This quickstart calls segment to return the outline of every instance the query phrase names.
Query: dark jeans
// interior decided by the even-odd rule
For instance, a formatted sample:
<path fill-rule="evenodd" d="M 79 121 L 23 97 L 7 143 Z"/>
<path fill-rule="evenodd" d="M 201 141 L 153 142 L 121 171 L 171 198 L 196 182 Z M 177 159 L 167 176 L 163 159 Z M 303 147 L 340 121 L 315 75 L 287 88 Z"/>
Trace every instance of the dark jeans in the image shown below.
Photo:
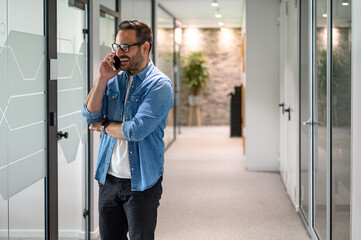
<path fill-rule="evenodd" d="M 120 179 L 108 174 L 106 180 L 105 185 L 99 184 L 99 221 L 101 240 L 127 240 L 127 234 L 129 230 L 130 240 L 153 240 L 157 221 L 157 210 L 162 192 L 162 176 L 154 186 L 144 191 L 131 191 L 131 183 L 130 179 Z"/>

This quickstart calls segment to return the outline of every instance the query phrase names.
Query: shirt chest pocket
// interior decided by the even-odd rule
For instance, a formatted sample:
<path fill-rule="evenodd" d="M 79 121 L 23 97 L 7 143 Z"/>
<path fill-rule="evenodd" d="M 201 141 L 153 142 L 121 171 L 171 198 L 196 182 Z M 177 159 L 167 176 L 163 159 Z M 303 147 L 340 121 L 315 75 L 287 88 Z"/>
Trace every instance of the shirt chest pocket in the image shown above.
<path fill-rule="evenodd" d="M 109 120 L 116 120 L 116 116 L 120 115 L 119 114 L 119 108 L 121 104 L 120 103 L 119 97 L 119 93 L 108 89 L 106 93 L 107 98 L 108 102 L 107 113 L 108 116 L 107 116 Z"/>
<path fill-rule="evenodd" d="M 142 101 L 143 97 L 142 95 L 132 95 L 130 98 L 130 110 L 132 115 L 136 115 L 135 114 L 137 111 Z"/>

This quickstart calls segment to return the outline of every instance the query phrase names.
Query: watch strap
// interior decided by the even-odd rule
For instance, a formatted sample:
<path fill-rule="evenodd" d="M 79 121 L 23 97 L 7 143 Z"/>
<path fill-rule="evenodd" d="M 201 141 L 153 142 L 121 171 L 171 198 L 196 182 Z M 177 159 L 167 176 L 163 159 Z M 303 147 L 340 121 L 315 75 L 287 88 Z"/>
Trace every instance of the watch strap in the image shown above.
<path fill-rule="evenodd" d="M 105 132 L 105 128 L 109 125 L 110 121 L 107 119 L 106 119 L 102 122 L 101 126 L 102 132 Z"/>

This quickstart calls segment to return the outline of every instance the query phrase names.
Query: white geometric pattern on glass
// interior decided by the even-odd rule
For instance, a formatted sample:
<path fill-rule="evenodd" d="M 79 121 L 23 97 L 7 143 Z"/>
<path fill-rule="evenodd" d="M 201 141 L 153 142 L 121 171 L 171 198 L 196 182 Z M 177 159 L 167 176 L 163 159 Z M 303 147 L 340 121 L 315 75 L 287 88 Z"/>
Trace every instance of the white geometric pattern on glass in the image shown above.
<path fill-rule="evenodd" d="M 85 96 L 85 88 L 86 84 L 84 75 L 85 67 L 84 49 L 83 45 L 79 48 L 79 53 L 76 53 L 71 40 L 62 39 L 58 39 L 58 42 L 65 43 L 71 46 L 73 53 L 66 53 L 58 52 L 58 67 L 59 71 L 58 82 L 58 131 L 68 132 L 68 139 L 60 140 L 59 143 L 62 150 L 68 163 L 75 161 L 80 142 L 85 143 L 85 137 L 86 125 L 81 115 L 81 109 Z"/>
<path fill-rule="evenodd" d="M 0 74 L 0 182 L 0 194 L 3 199 L 8 199 L 46 176 L 46 98 L 45 85 L 46 81 L 45 50 L 45 36 L 15 31 L 10 31 L 5 44 L 0 50 L 0 72 L 9 74 Z"/>

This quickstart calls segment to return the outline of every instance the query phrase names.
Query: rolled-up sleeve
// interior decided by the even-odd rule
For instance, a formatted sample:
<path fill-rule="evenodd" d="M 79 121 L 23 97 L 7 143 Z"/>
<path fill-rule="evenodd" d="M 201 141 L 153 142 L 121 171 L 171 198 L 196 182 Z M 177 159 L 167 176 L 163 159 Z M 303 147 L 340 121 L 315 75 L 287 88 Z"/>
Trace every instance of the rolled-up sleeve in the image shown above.
<path fill-rule="evenodd" d="M 173 88 L 171 82 L 167 79 L 162 79 L 162 81 L 158 81 L 152 88 L 145 96 L 139 107 L 137 112 L 133 118 L 128 121 L 123 122 L 121 126 L 122 135 L 126 140 L 131 141 L 141 141 L 151 133 L 159 126 L 162 121 L 166 121 L 166 119 L 170 110 L 173 106 Z"/>
<path fill-rule="evenodd" d="M 102 108 L 98 111 L 94 112 L 90 112 L 87 108 L 85 101 L 82 108 L 82 116 L 83 116 L 86 123 L 88 124 L 92 124 L 98 122 L 104 118 L 106 112 L 107 106 L 107 101 L 105 95 L 106 94 L 104 94 L 102 102 Z"/>
<path fill-rule="evenodd" d="M 88 124 L 92 124 L 97 122 L 104 118 L 103 117 L 102 109 L 96 112 L 90 112 L 87 108 L 86 104 L 84 102 L 82 109 L 82 115 L 84 118 L 86 123 Z"/>

